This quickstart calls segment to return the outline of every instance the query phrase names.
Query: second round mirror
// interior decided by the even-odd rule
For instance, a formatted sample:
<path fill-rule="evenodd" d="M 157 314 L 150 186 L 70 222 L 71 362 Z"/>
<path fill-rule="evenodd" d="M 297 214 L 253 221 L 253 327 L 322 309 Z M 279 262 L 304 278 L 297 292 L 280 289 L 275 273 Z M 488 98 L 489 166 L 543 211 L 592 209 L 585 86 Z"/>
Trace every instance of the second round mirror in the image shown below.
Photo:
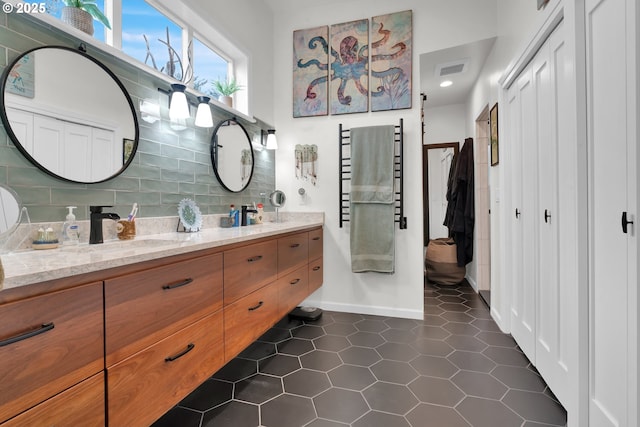
<path fill-rule="evenodd" d="M 253 174 L 254 161 L 253 152 L 251 145 L 251 141 L 245 128 L 240 123 L 233 119 L 229 119 L 221 122 L 217 125 L 213 132 L 211 147 L 211 155 L 214 172 L 223 188 L 231 192 L 242 192 L 249 184 Z"/>

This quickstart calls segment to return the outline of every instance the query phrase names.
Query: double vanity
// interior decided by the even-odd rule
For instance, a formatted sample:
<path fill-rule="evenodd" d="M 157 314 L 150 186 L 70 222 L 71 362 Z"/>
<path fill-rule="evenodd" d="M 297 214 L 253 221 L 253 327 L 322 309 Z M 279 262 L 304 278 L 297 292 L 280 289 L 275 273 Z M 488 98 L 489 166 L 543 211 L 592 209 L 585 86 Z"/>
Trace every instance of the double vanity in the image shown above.
<path fill-rule="evenodd" d="M 6 277 L 0 300 L 0 427 L 48 424 L 62 426 L 147 426 L 153 422 L 248 346 L 320 286 L 323 280 L 323 216 L 302 215 L 300 219 L 247 227 L 206 229 L 198 233 L 172 233 L 144 236 L 128 241 L 66 247 L 50 251 L 26 251 L 2 256 Z"/>

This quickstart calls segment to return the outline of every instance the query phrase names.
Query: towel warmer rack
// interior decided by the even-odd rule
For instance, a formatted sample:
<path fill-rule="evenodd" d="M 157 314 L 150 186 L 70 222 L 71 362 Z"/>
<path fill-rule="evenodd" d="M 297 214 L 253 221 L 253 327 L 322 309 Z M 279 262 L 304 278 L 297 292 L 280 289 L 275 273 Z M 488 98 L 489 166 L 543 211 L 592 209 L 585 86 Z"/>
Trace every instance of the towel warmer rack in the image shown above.
<path fill-rule="evenodd" d="M 339 220 L 340 229 L 344 222 L 349 222 L 349 209 L 350 203 L 349 196 L 350 192 L 344 187 L 349 187 L 349 182 L 351 179 L 350 146 L 350 129 L 343 129 L 342 124 L 339 124 Z M 400 229 L 407 229 L 407 219 L 404 215 L 403 182 L 403 119 L 399 119 L 399 125 L 395 125 L 395 154 L 394 158 L 395 196 L 395 222 L 399 224 Z"/>

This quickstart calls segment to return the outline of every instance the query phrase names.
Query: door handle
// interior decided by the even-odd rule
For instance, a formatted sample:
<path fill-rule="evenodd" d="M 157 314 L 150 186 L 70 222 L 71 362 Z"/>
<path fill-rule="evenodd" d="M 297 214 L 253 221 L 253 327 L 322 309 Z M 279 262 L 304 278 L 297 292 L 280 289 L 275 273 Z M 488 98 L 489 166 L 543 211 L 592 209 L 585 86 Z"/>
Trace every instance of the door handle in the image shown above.
<path fill-rule="evenodd" d="M 551 218 L 551 216 L 548 210 L 546 209 L 545 208 L 544 215 L 544 222 L 547 223 L 548 223 L 550 218 Z"/>
<path fill-rule="evenodd" d="M 515 212 L 515 216 L 517 220 L 521 214 L 521 213 L 516 207 Z"/>
<path fill-rule="evenodd" d="M 626 211 L 622 213 L 621 224 L 623 233 L 627 234 L 628 232 L 628 225 L 634 223 L 633 221 L 629 221 L 627 217 L 627 213 Z"/>

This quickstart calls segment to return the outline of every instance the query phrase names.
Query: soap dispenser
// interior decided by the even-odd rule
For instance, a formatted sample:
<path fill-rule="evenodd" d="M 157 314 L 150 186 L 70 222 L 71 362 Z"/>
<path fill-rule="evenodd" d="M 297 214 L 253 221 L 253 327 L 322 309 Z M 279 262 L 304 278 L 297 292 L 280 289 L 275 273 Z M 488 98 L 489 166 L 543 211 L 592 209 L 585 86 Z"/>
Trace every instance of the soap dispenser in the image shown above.
<path fill-rule="evenodd" d="M 68 212 L 65 221 L 63 225 L 63 244 L 70 245 L 77 245 L 79 242 L 79 229 L 73 210 L 77 206 L 67 206 Z"/>

